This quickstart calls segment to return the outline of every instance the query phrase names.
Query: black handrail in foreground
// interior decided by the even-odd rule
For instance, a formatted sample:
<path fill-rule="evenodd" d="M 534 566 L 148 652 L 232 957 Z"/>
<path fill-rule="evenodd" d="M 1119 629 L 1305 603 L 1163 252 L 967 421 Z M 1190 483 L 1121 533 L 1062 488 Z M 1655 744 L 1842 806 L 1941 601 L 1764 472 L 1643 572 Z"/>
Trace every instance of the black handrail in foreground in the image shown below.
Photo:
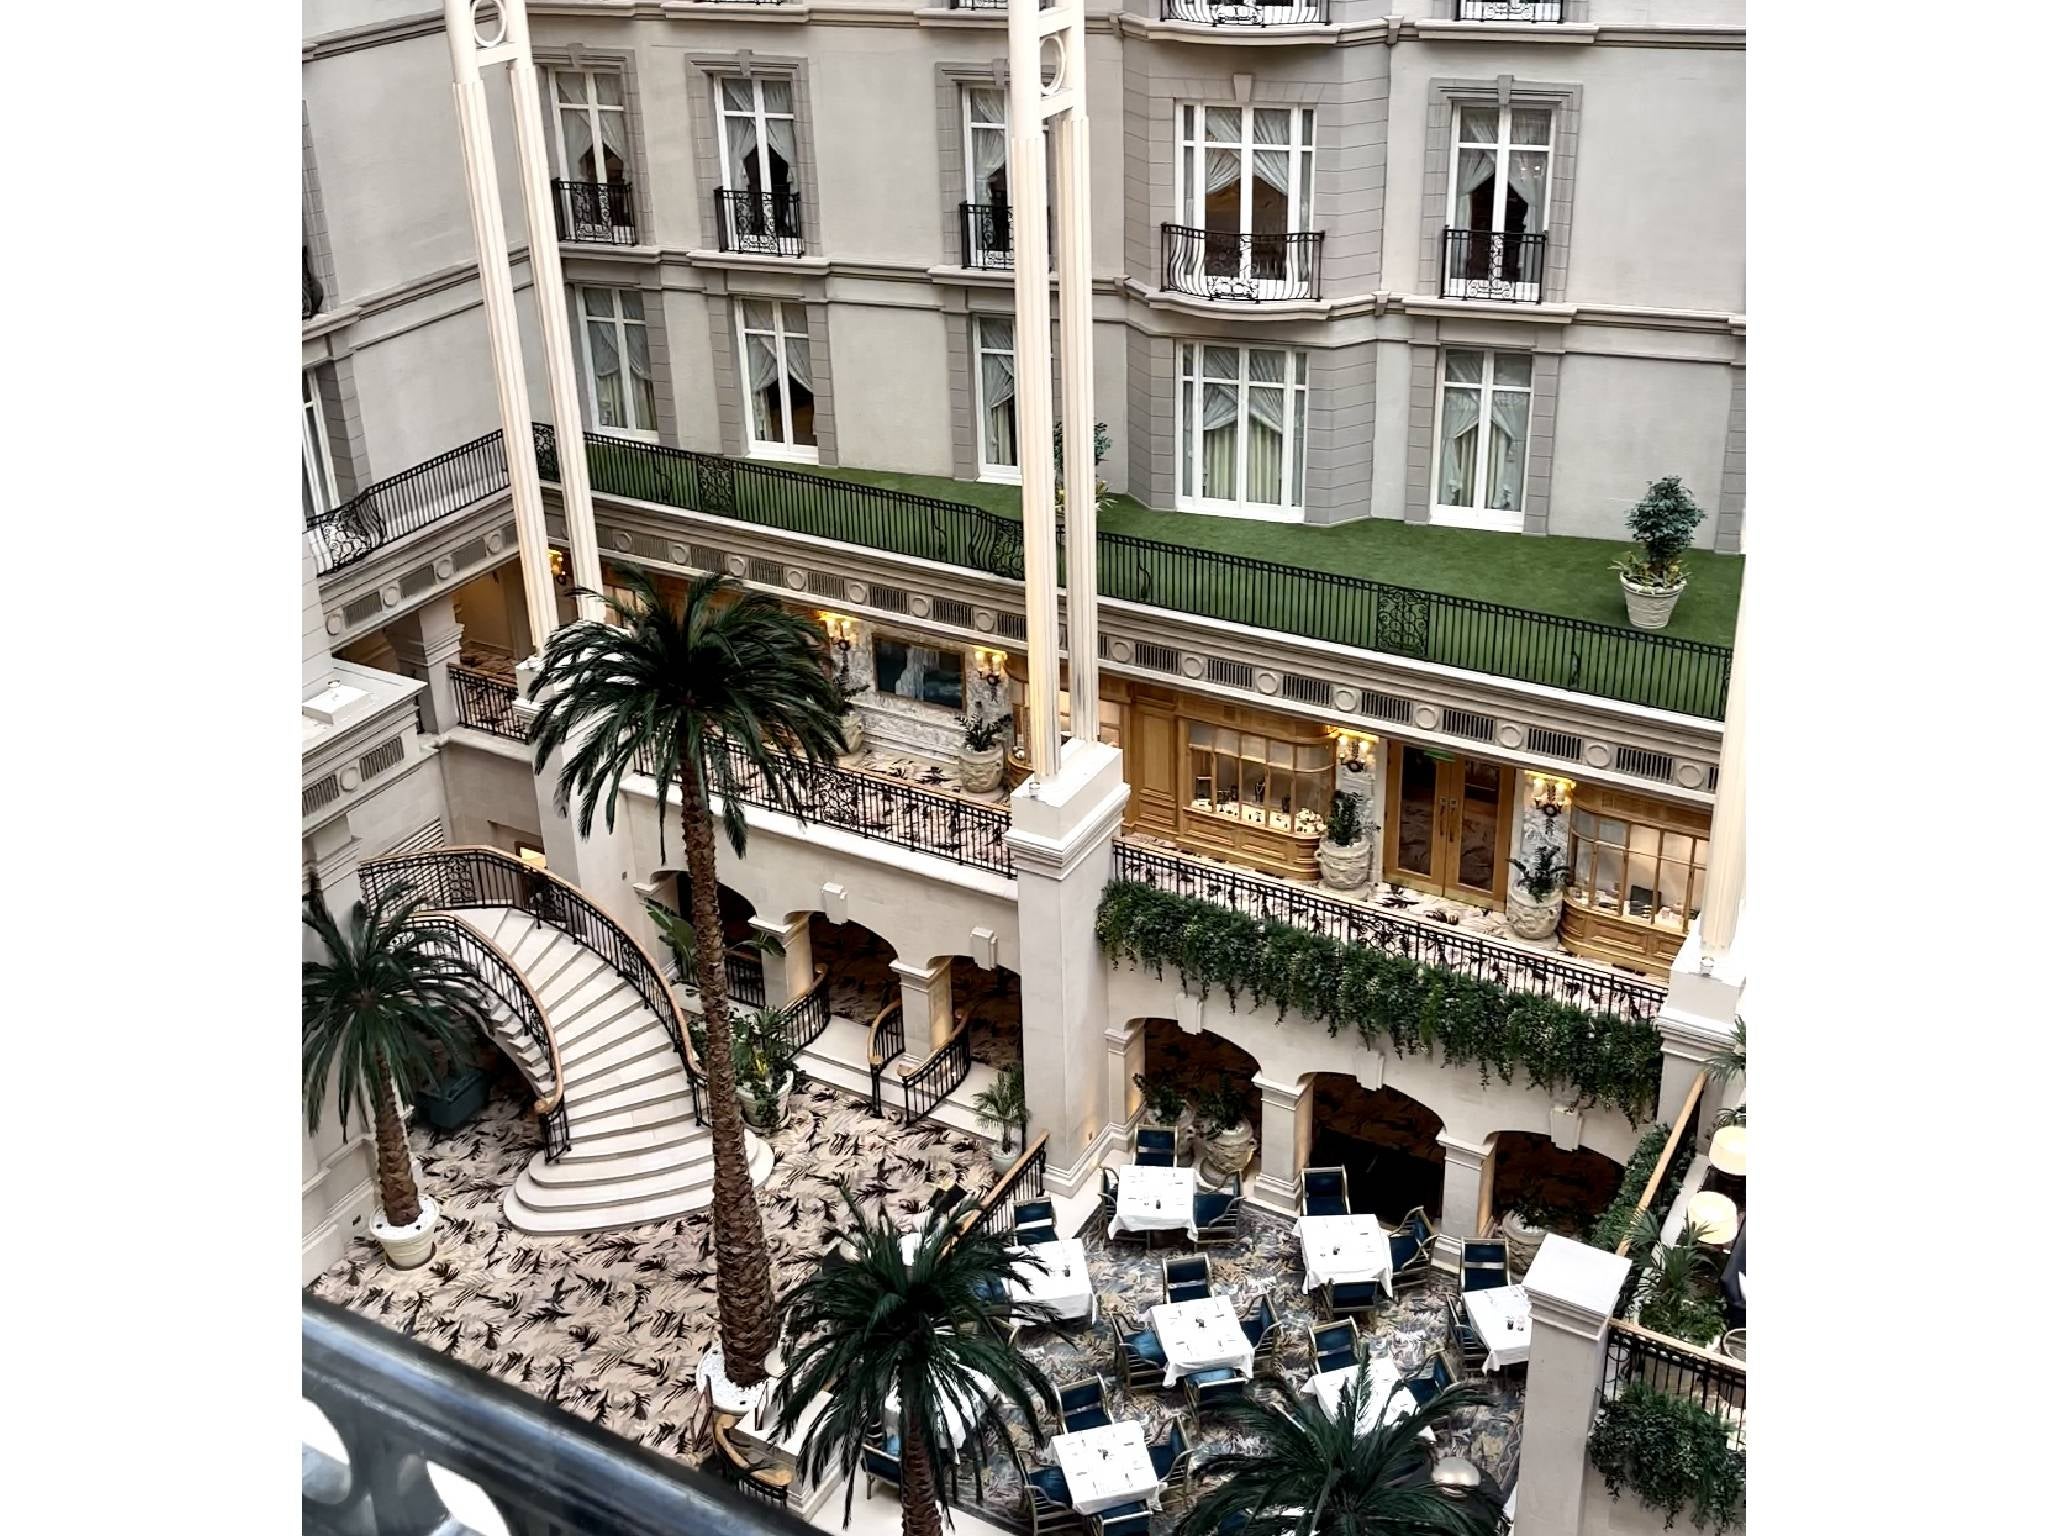
<path fill-rule="evenodd" d="M 436 1464 L 480 1487 L 517 1536 L 814 1536 L 813 1528 L 667 1456 L 591 1425 L 554 1405 L 323 1299 L 302 1297 L 302 1393 L 331 1423 L 347 1454 L 346 1467 L 309 1446 L 304 1457 L 302 1529 L 311 1536 L 391 1536 L 461 1529 L 426 1476 L 426 1463 Z"/>

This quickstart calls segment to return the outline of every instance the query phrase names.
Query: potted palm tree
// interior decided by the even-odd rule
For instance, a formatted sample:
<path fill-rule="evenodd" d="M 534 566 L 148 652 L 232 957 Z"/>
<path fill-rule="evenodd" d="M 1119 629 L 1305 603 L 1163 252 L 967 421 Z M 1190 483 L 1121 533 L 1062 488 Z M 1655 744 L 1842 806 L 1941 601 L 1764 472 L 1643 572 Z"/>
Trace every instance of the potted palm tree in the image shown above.
<path fill-rule="evenodd" d="M 308 1131 L 316 1134 L 331 1086 L 345 1134 L 353 1114 L 373 1124 L 380 1208 L 371 1228 L 393 1266 L 409 1270 L 432 1258 L 438 1204 L 418 1189 L 400 1105 L 434 1081 L 436 1050 L 448 1057 L 466 1056 L 468 1043 L 488 1028 L 487 995 L 476 971 L 456 953 L 434 943 L 410 922 L 422 899 L 404 891 L 372 904 L 356 903 L 345 930 L 336 922 L 317 886 L 307 897 L 304 921 L 325 951 L 325 959 L 305 961 L 302 971 L 302 1076 Z"/>
<path fill-rule="evenodd" d="M 1196 1133 L 1201 1152 L 1201 1172 L 1216 1184 L 1242 1173 L 1256 1151 L 1256 1136 L 1248 1117 L 1249 1097 L 1231 1078 L 1221 1076 L 1213 1087 L 1197 1095 L 1195 1107 Z"/>
<path fill-rule="evenodd" d="M 1534 941 L 1549 938 L 1556 932 L 1561 916 L 1567 872 L 1563 854 L 1555 844 L 1545 843 L 1536 846 L 1530 859 L 1510 858 L 1510 863 L 1518 877 L 1508 883 L 1506 912 L 1510 930 L 1520 938 Z"/>
<path fill-rule="evenodd" d="M 743 1015 L 734 1024 L 735 1071 L 743 1116 L 751 1127 L 765 1134 L 779 1130 L 785 1121 L 788 1099 L 799 1075 L 796 1063 L 797 1053 L 787 1029 L 788 1009 L 771 1007 L 758 1010 L 750 1019 Z"/>
<path fill-rule="evenodd" d="M 721 1367 L 729 1384 L 742 1390 L 761 1384 L 779 1331 L 772 1270 L 748 1170 L 727 989 L 711 796 L 721 803 L 720 824 L 736 855 L 746 856 L 747 828 L 740 791 L 799 816 L 798 792 L 817 763 L 830 763 L 844 751 L 844 699 L 827 661 L 828 640 L 820 624 L 720 575 L 699 576 L 671 609 L 646 572 L 622 572 L 618 597 L 597 592 L 608 618 L 567 624 L 550 637 L 533 690 L 542 701 L 532 731 L 537 776 L 556 761 L 555 803 L 564 813 L 577 801 L 579 832 L 588 835 L 600 807 L 612 826 L 625 775 L 644 768 L 655 781 L 659 846 L 663 860 L 671 792 L 679 806 L 690 887 L 697 981 L 704 1019 L 703 1059 L 713 1151 L 712 1227 L 718 1273 Z"/>
<path fill-rule="evenodd" d="M 956 759 L 956 776 L 962 788 L 974 793 L 983 793 L 996 789 L 1001 782 L 1011 716 L 978 714 L 966 720 L 963 729 L 962 744 Z"/>
<path fill-rule="evenodd" d="M 1017 1350 L 1003 1324 L 1018 1319 L 1051 1320 L 1046 1307 L 1000 1299 L 1044 1261 L 1016 1254 L 999 1235 L 964 1225 L 973 1206 L 967 1202 L 928 1217 L 913 1257 L 904 1259 L 898 1234 L 884 1216 L 867 1214 L 842 1182 L 845 1226 L 832 1232 L 851 1261 L 813 1270 L 788 1298 L 789 1367 L 772 1400 L 777 1435 L 788 1437 L 811 1405 L 821 1402 L 799 1453 L 801 1472 L 811 1487 L 844 1476 L 846 1521 L 870 1430 L 883 1437 L 877 1452 L 898 1467 L 903 1536 L 940 1536 L 950 1502 L 941 1462 L 956 1457 L 979 1475 L 989 1462 L 991 1441 L 1023 1473 L 1009 1421 L 997 1405 L 1013 1407 L 1033 1441 L 1041 1441 L 1057 1403 L 1054 1387 L 1039 1366 Z M 985 1419 L 993 1431 L 949 1441 L 947 1418 L 978 1425 Z"/>
<path fill-rule="evenodd" d="M 1202 1480 L 1214 1484 L 1182 1519 L 1176 1536 L 1218 1536 L 1231 1529 L 1255 1536 L 1494 1536 L 1501 1522 L 1501 1504 L 1484 1486 L 1465 1491 L 1434 1483 L 1430 1451 L 1422 1435 L 1484 1400 L 1471 1386 L 1452 1385 L 1403 1418 L 1368 1420 L 1365 1396 L 1354 1383 L 1343 1388 L 1335 1415 L 1284 1385 L 1285 1406 L 1252 1396 L 1214 1410 L 1229 1419 L 1240 1447 L 1204 1458 Z"/>
<path fill-rule="evenodd" d="M 1323 837 L 1317 847 L 1316 856 L 1323 882 L 1336 890 L 1355 890 L 1365 885 L 1371 876 L 1374 850 L 1372 844 L 1362 835 L 1362 821 L 1357 796 L 1340 793 L 1333 798 Z"/>
<path fill-rule="evenodd" d="M 692 999 L 696 993 L 694 978 L 697 973 L 697 950 L 694 927 L 688 920 L 659 902 L 650 900 L 644 903 L 649 916 L 673 955 L 676 966 L 676 976 Z M 748 938 L 729 943 L 726 947 L 727 956 L 751 954 L 757 957 L 782 957 L 787 953 L 784 945 L 772 933 L 756 930 Z"/>
<path fill-rule="evenodd" d="M 1001 1069 L 992 1083 L 973 1096 L 970 1102 L 981 1124 L 999 1128 L 1000 1142 L 990 1155 L 998 1174 L 1007 1171 L 1021 1155 L 1029 1114 L 1025 1099 L 1022 1065 L 1013 1063 Z M 1016 1145 L 1012 1145 L 1012 1130 L 1016 1132 Z"/>
<path fill-rule="evenodd" d="M 1682 558 L 1705 512 L 1684 488 L 1679 477 L 1667 476 L 1652 483 L 1644 497 L 1631 509 L 1627 523 L 1638 548 L 1612 567 L 1619 573 L 1630 624 L 1648 630 L 1663 630 L 1687 583 Z"/>

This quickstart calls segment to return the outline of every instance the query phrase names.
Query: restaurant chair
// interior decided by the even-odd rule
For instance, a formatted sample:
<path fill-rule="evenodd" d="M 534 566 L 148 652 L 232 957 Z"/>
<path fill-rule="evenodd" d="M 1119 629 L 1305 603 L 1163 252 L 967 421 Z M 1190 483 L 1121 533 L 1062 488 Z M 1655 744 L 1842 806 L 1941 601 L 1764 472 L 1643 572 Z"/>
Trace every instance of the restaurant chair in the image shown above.
<path fill-rule="evenodd" d="M 1176 1131 L 1171 1128 L 1139 1128 L 1136 1133 L 1133 1165 L 1143 1167 L 1176 1167 Z"/>
<path fill-rule="evenodd" d="M 954 1182 L 935 1192 L 928 1205 L 928 1214 L 939 1215 L 946 1212 L 966 1198 L 965 1188 Z"/>
<path fill-rule="evenodd" d="M 1209 1258 L 1205 1253 L 1186 1257 L 1161 1259 L 1163 1300 L 1169 1304 L 1206 1298 L 1211 1295 L 1212 1272 Z"/>
<path fill-rule="evenodd" d="M 1064 1474 L 1056 1467 L 1038 1469 L 1027 1473 L 1024 1488 L 1027 1514 L 1033 1536 L 1051 1536 L 1055 1533 L 1084 1531 L 1088 1529 L 1088 1520 L 1073 1509 Z"/>
<path fill-rule="evenodd" d="M 1218 1366 L 1194 1372 L 1182 1378 L 1180 1382 L 1188 1403 L 1191 1421 L 1199 1429 L 1201 1411 L 1223 1404 L 1246 1401 L 1249 1380 L 1227 1366 Z"/>
<path fill-rule="evenodd" d="M 1255 1377 L 1263 1370 L 1277 1370 L 1280 1333 L 1278 1319 L 1269 1295 L 1262 1293 L 1253 1307 L 1240 1317 L 1240 1325 L 1252 1347 L 1252 1373 Z"/>
<path fill-rule="evenodd" d="M 1202 1192 L 1194 1195 L 1193 1212 L 1196 1231 L 1194 1240 L 1199 1244 L 1234 1242 L 1240 1234 L 1240 1221 L 1243 1205 L 1240 1178 L 1234 1175 L 1229 1190 L 1212 1193 Z"/>
<path fill-rule="evenodd" d="M 1503 1241 L 1470 1239 L 1462 1242 L 1460 1261 L 1461 1291 L 1466 1292 L 1502 1287 L 1510 1284 L 1507 1245 Z"/>
<path fill-rule="evenodd" d="M 1298 1214 L 1306 1216 L 1346 1215 L 1351 1213 L 1346 1170 L 1340 1166 L 1303 1169 L 1301 1177 L 1301 1187 L 1298 1202 Z"/>
<path fill-rule="evenodd" d="M 1056 1241 L 1058 1235 L 1053 1204 L 1048 1198 L 1020 1203 L 1015 1207 L 1013 1241 L 1018 1244 L 1031 1244 Z"/>
<path fill-rule="evenodd" d="M 1169 1414 L 1167 1435 L 1163 1441 L 1148 1445 L 1148 1453 L 1162 1488 L 1161 1499 L 1165 1502 L 1184 1496 L 1189 1490 L 1192 1461 L 1192 1451 L 1178 1415 Z"/>
<path fill-rule="evenodd" d="M 1317 1293 L 1326 1316 L 1333 1318 L 1344 1317 L 1363 1320 L 1369 1328 L 1378 1310 L 1388 1299 L 1386 1291 L 1377 1279 L 1326 1282 Z"/>
<path fill-rule="evenodd" d="M 1449 1363 L 1444 1352 L 1440 1350 L 1432 1356 L 1423 1369 L 1408 1377 L 1403 1378 L 1399 1384 L 1407 1389 L 1418 1408 L 1424 1407 L 1461 1378 Z"/>
<path fill-rule="evenodd" d="M 1162 1387 L 1166 1360 L 1162 1344 L 1155 1330 L 1137 1327 L 1115 1297 L 1104 1302 L 1114 1331 L 1116 1360 L 1119 1378 L 1127 1391 Z"/>
<path fill-rule="evenodd" d="M 866 1477 L 866 1496 L 872 1498 L 874 1486 L 878 1481 L 886 1483 L 900 1494 L 901 1476 L 901 1444 L 899 1435 L 887 1433 L 880 1423 L 870 1426 L 864 1438 L 861 1465 Z"/>
<path fill-rule="evenodd" d="M 1422 1283 L 1431 1271 L 1435 1229 L 1420 1206 L 1409 1212 L 1399 1227 L 1389 1234 L 1389 1246 L 1393 1268 L 1393 1282 L 1396 1290 Z"/>
<path fill-rule="evenodd" d="M 1130 1503 L 1114 1506 L 1093 1517 L 1096 1528 L 1103 1536 L 1149 1536 L 1152 1511 L 1141 1500 Z"/>
<path fill-rule="evenodd" d="M 1072 1433 L 1105 1426 L 1111 1422 L 1107 1410 L 1107 1388 L 1103 1377 L 1099 1373 L 1083 1381 L 1059 1390 L 1059 1405 L 1064 1433 Z"/>
<path fill-rule="evenodd" d="M 1475 1370 L 1482 1367 L 1489 1350 L 1471 1321 L 1462 1300 L 1445 1301 L 1445 1312 L 1447 1324 L 1447 1351 L 1453 1353 L 1466 1368 Z"/>
<path fill-rule="evenodd" d="M 1310 1328 L 1312 1351 L 1315 1362 L 1314 1374 L 1353 1367 L 1359 1364 L 1359 1333 L 1355 1322 L 1348 1320 Z"/>

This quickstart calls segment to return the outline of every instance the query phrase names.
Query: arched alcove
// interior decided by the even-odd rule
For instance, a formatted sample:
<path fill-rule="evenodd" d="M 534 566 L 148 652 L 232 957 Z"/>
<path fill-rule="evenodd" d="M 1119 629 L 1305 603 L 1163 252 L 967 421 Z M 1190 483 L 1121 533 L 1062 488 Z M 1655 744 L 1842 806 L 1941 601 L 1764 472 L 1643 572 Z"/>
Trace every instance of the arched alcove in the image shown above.
<path fill-rule="evenodd" d="M 1354 1212 L 1369 1212 L 1390 1223 L 1418 1205 L 1435 1220 L 1442 1212 L 1444 1150 L 1437 1139 L 1443 1128 L 1442 1117 L 1411 1096 L 1386 1086 L 1370 1090 L 1349 1074 L 1321 1072 L 1311 1074 L 1312 1128 L 1308 1166 L 1344 1166 Z"/>
<path fill-rule="evenodd" d="M 1172 1019 L 1150 1017 L 1144 1021 L 1144 1074 L 1148 1082 L 1172 1086 L 1201 1113 L 1205 1097 L 1224 1091 L 1236 1095 L 1256 1138 L 1261 1135 L 1262 1118 L 1259 1093 L 1253 1079 L 1259 1073 L 1259 1061 L 1241 1046 L 1210 1030 L 1191 1035 Z"/>
<path fill-rule="evenodd" d="M 1546 1135 L 1520 1131 L 1505 1131 L 1495 1134 L 1492 1210 L 1496 1216 L 1519 1210 L 1533 1219 L 1534 1225 L 1567 1237 L 1583 1237 L 1614 1197 L 1622 1180 L 1623 1167 L 1611 1158 L 1584 1146 L 1568 1152 L 1561 1149 Z"/>

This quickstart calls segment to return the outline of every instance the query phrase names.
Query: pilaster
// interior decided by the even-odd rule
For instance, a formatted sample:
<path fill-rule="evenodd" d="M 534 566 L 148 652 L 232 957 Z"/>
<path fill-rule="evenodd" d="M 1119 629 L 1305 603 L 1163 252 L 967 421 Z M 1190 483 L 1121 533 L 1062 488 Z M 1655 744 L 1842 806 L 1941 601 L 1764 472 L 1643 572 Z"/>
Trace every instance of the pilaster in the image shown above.
<path fill-rule="evenodd" d="M 1630 1268 L 1626 1258 L 1551 1234 L 1545 1238 L 1523 1282 L 1531 1303 L 1531 1348 L 1523 1413 L 1523 1441 L 1517 1481 L 1515 1523 L 1517 1536 L 1579 1536 L 1587 1476 L 1586 1442 L 1600 1395 L 1611 1316 Z"/>
<path fill-rule="evenodd" d="M 764 944 L 761 955 L 765 1000 L 770 1007 L 784 1007 L 808 990 L 812 981 L 814 965 L 809 930 L 809 912 L 799 912 L 787 923 L 757 917 L 750 919 L 750 926 L 763 936 L 777 942 L 783 953 L 774 955 Z"/>
<path fill-rule="evenodd" d="M 1309 1138 L 1315 1129 L 1315 1091 L 1309 1078 L 1286 1084 L 1255 1071 L 1251 1084 L 1259 1092 L 1259 1171 L 1249 1192 L 1252 1203 L 1292 1216 L 1301 1190 L 1301 1169 L 1308 1160 Z"/>
<path fill-rule="evenodd" d="M 1455 1263 L 1459 1244 L 1465 1239 L 1482 1237 L 1490 1224 L 1495 1142 L 1491 1135 L 1476 1143 L 1468 1143 L 1441 1132 L 1437 1139 L 1445 1154 L 1442 1214 L 1438 1234 L 1438 1258 Z"/>
<path fill-rule="evenodd" d="M 463 627 L 457 618 L 452 594 L 442 594 L 396 620 L 385 629 L 402 675 L 428 684 L 419 700 L 423 730 L 437 734 L 449 730 L 460 719 L 449 669 L 460 657 Z"/>
<path fill-rule="evenodd" d="M 1104 1078 L 1104 1126 L 1108 1135 L 1120 1145 L 1128 1145 L 1142 1108 L 1142 1094 L 1135 1081 L 1145 1070 L 1145 1035 L 1142 1021 L 1129 1020 L 1110 1023 L 1104 1031 L 1107 1054 Z"/>
<path fill-rule="evenodd" d="M 1664 1054 L 1656 1119 L 1675 1126 L 1693 1081 L 1709 1059 L 1732 1041 L 1746 976 L 1739 947 L 1713 958 L 1705 952 L 1701 924 L 1695 923 L 1673 964 L 1666 1000 L 1657 1020 Z M 1709 1079 L 1703 1094 L 1697 1146 L 1702 1151 L 1711 1136 L 1715 1116 L 1727 1086 Z"/>
<path fill-rule="evenodd" d="M 892 960 L 890 967 L 900 981 L 904 1043 L 904 1066 L 911 1067 L 922 1062 L 951 1035 L 953 1024 L 953 1007 L 951 995 L 951 956 L 942 956 L 927 967 Z"/>

